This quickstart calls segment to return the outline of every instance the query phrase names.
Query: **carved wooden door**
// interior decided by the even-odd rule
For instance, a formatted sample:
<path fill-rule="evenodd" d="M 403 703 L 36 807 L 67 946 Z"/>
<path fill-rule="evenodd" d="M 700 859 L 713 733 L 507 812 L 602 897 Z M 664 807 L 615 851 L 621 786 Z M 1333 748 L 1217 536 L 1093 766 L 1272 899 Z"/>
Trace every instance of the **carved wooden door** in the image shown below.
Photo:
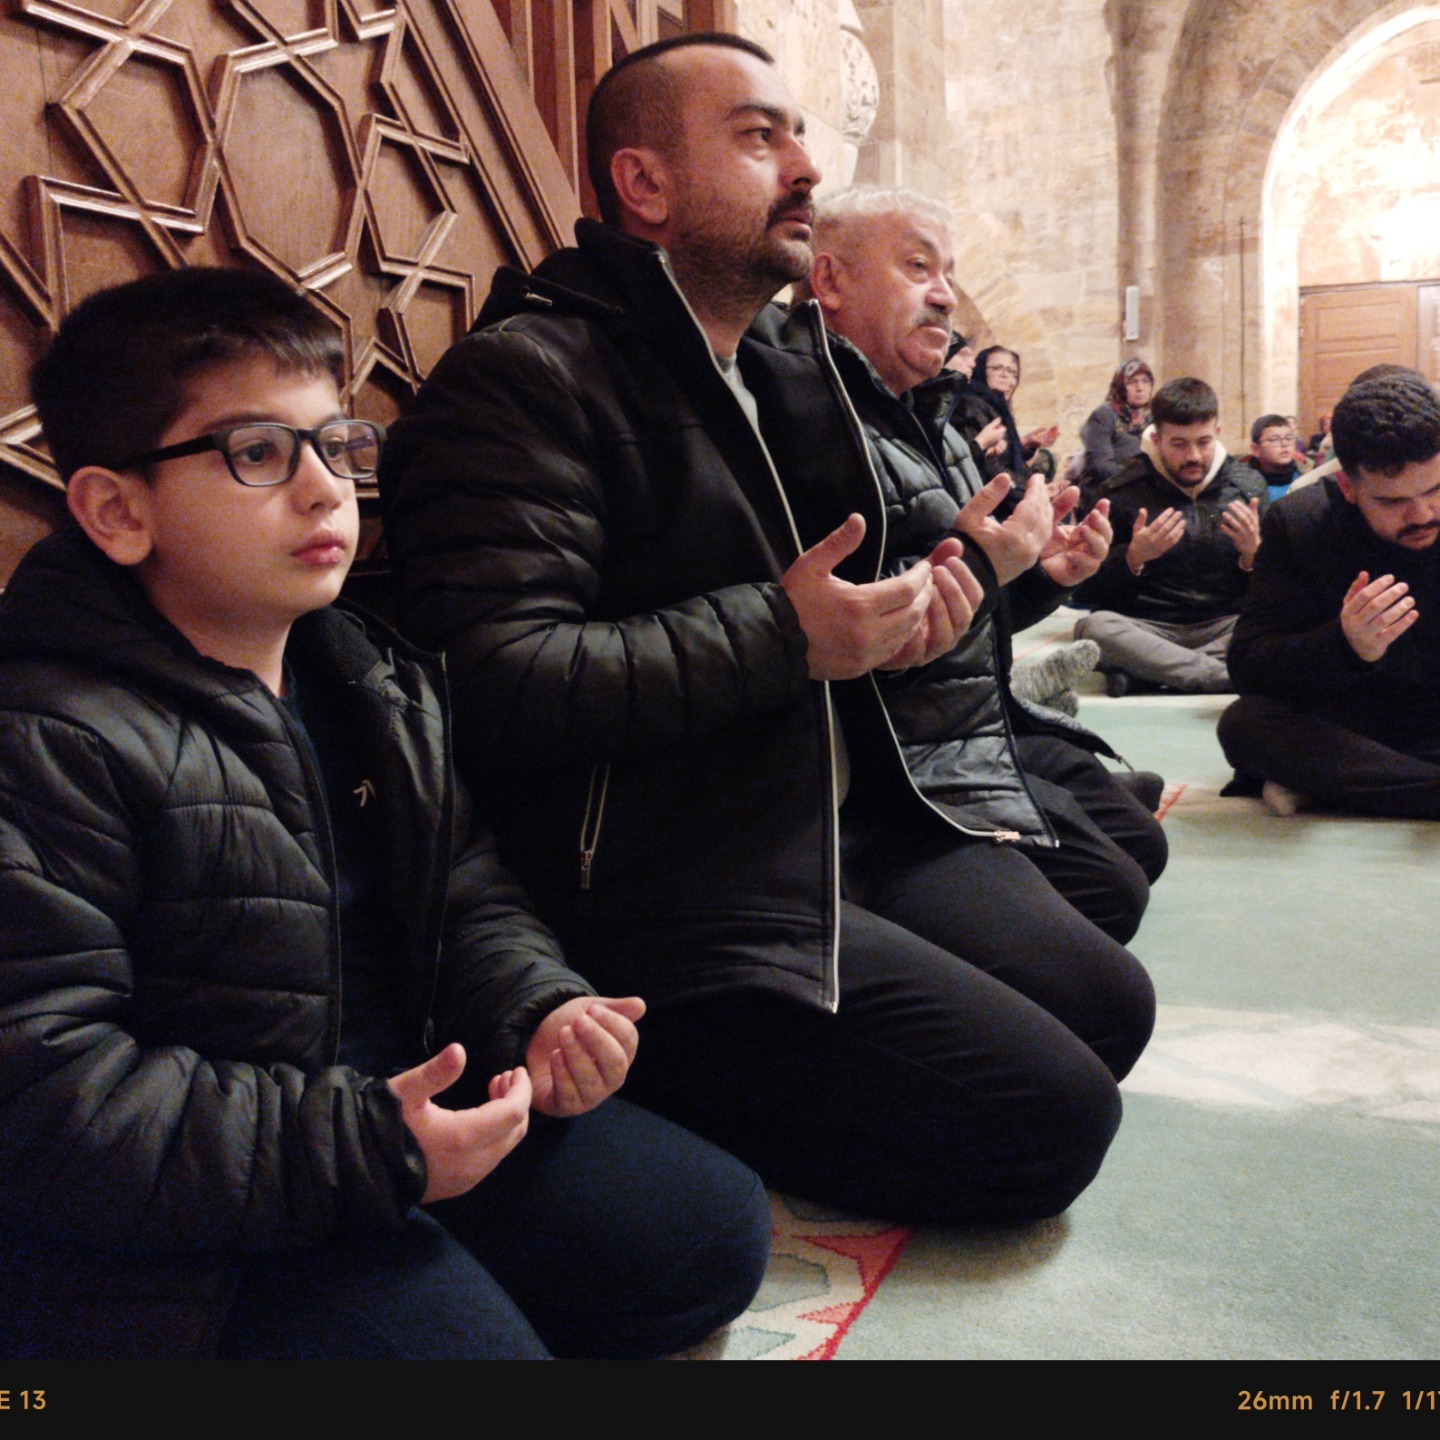
<path fill-rule="evenodd" d="M 1390 363 L 1423 367 L 1418 348 L 1419 287 L 1409 282 L 1301 290 L 1300 359 L 1300 420 L 1303 435 L 1316 431 L 1319 413 L 1332 410 L 1357 373 L 1375 364 Z"/>
<path fill-rule="evenodd" d="M 0 583 L 60 512 L 56 481 L 28 402 L 27 369 L 60 318 L 95 288 L 169 267 L 230 263 L 263 268 L 302 285 L 344 332 L 354 413 L 390 421 L 439 355 L 468 328 L 498 263 L 530 266 L 567 239 L 584 197 L 581 117 L 596 79 L 620 55 L 666 33 L 735 26 L 732 0 L 292 0 L 8 0 L 0 18 L 0 73 L 5 85 L 0 136 Z M 377 539 L 373 506 L 367 503 L 366 547 Z"/>

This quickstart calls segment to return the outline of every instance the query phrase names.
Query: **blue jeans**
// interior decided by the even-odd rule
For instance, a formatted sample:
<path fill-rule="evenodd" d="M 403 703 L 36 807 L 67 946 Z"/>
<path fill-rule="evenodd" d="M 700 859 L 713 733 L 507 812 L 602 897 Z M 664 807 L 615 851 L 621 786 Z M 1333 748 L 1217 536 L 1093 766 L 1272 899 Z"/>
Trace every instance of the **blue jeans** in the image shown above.
<path fill-rule="evenodd" d="M 614 1098 L 590 1114 L 562 1122 L 533 1117 L 528 1137 L 494 1172 L 465 1196 L 413 1212 L 405 1230 L 315 1248 L 298 1256 L 258 1256 L 242 1265 L 239 1288 L 220 1342 L 221 1359 L 515 1359 L 566 1356 L 645 1358 L 678 1352 L 743 1312 L 760 1284 L 768 1254 L 770 1222 L 759 1178 L 730 1156 L 651 1113 Z"/>

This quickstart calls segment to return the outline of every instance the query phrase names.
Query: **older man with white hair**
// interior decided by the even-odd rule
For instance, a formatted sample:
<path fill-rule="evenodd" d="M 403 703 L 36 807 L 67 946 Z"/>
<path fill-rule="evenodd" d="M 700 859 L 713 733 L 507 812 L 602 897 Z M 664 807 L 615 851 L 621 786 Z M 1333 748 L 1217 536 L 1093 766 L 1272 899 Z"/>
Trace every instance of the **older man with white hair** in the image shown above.
<path fill-rule="evenodd" d="M 1127 998 L 1130 1024 L 1137 1024 L 1150 983 L 1123 945 L 1134 934 L 1166 857 L 1165 839 L 1152 813 L 1119 785 L 1093 752 L 1113 753 L 1103 741 L 1061 715 L 1017 701 L 1009 686 L 1012 609 L 1027 623 L 1054 608 L 1105 556 L 1110 533 L 1103 506 L 1078 526 L 1058 527 L 1043 480 L 1032 476 L 1007 519 L 998 518 L 1013 487 L 1004 477 L 982 485 L 962 436 L 946 426 L 958 380 L 944 365 L 956 300 L 950 211 L 915 192 L 859 187 L 816 204 L 816 257 L 798 298 L 817 301 L 832 339 L 835 364 L 865 430 L 887 509 L 885 569 L 898 572 L 949 534 L 962 535 L 970 569 L 987 580 L 993 597 L 955 648 L 921 667 L 874 676 L 916 788 L 951 827 L 899 842 L 893 830 L 847 837 L 854 868 L 869 887 L 863 902 L 918 933 L 977 960 L 1086 1034 L 1085 1012 L 1101 996 Z"/>

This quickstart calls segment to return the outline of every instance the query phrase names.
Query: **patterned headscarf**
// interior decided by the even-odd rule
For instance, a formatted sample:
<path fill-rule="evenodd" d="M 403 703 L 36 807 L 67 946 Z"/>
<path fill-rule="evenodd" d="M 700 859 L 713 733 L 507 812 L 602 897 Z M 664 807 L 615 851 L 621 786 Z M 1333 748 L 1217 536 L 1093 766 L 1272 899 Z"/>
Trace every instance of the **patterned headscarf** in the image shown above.
<path fill-rule="evenodd" d="M 1133 434 L 1140 434 L 1150 422 L 1150 408 L 1148 404 L 1137 409 L 1128 403 L 1126 390 L 1127 382 L 1138 374 L 1143 374 L 1150 379 L 1153 393 L 1154 375 L 1147 363 L 1137 357 L 1126 361 L 1114 374 L 1107 395 L 1107 401 L 1118 417 L 1123 428 Z"/>

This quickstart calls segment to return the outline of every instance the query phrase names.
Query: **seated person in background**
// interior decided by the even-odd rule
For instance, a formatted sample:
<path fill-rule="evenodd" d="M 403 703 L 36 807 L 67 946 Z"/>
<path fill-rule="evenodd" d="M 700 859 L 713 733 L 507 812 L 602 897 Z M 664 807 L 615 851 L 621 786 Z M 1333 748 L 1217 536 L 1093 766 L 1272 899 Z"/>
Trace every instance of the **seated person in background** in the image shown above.
<path fill-rule="evenodd" d="M 1079 594 L 1094 612 L 1076 625 L 1076 636 L 1098 642 L 1111 696 L 1125 694 L 1134 679 L 1187 692 L 1224 692 L 1231 689 L 1225 654 L 1259 545 L 1259 516 L 1267 501 L 1263 480 L 1245 465 L 1229 456 L 1219 441 L 1218 403 L 1213 390 L 1202 380 L 1187 378 L 1170 382 L 1156 394 L 1152 408 L 1154 423 L 1142 440 L 1142 455 L 1099 488 L 1099 497 L 1109 500 L 1114 539 L 1106 561 Z"/>
<path fill-rule="evenodd" d="M 1143 360 L 1132 358 L 1124 363 L 1114 374 L 1104 403 L 1091 413 L 1080 431 L 1084 448 L 1084 485 L 1088 492 L 1097 492 L 1099 484 L 1112 477 L 1141 454 L 1141 437 L 1151 420 L 1150 404 L 1154 387 L 1153 373 Z"/>
<path fill-rule="evenodd" d="M 623 1082 L 637 1046 L 638 998 L 602 1000 L 567 966 L 453 784 L 438 666 L 379 626 L 333 607 L 358 541 L 357 481 L 375 474 L 383 432 L 340 409 L 341 337 L 302 295 L 263 273 L 182 269 L 95 294 L 67 318 L 33 376 L 36 404 L 77 525 L 38 544 L 19 568 L 0 608 L 0 1107 L 0 1349 L 12 1358 L 469 1358 L 664 1354 L 693 1343 L 744 1308 L 764 1271 L 769 1218 L 757 1177 L 719 1150 L 608 1095 Z"/>
<path fill-rule="evenodd" d="M 1110 534 L 1103 503 L 1079 526 L 1057 525 L 1042 482 L 1033 476 L 1019 505 L 1002 525 L 993 514 L 1012 487 L 1007 476 L 982 485 L 964 440 L 944 424 L 958 379 L 942 370 L 944 330 L 955 301 L 950 210 L 913 191 L 857 187 L 816 204 L 816 256 L 809 278 L 795 287 L 797 300 L 815 299 L 833 336 L 834 360 L 869 441 L 887 508 L 884 568 L 897 574 L 953 533 L 965 537 L 972 569 L 1003 587 L 953 649 L 920 667 L 874 677 L 915 786 L 938 811 L 972 839 L 953 848 L 953 875 L 963 894 L 986 897 L 985 907 L 967 905 L 962 932 L 945 942 L 968 956 L 1005 951 L 1038 922 L 1073 964 L 1096 965 L 1098 971 L 1134 963 L 1079 918 L 1081 914 L 1122 944 L 1134 935 L 1168 852 L 1160 824 L 1094 756 L 1115 753 L 1098 737 L 1058 715 L 1037 713 L 1015 698 L 1010 686 L 1011 631 L 1051 612 L 1104 558 Z M 928 921 L 917 913 L 905 922 L 923 933 Z M 1057 904 L 1050 885 L 1074 907 Z"/>
<path fill-rule="evenodd" d="M 1278 414 L 1267 414 L 1256 420 L 1251 428 L 1251 452 L 1246 461 L 1266 482 L 1269 498 L 1272 502 L 1286 493 L 1296 478 L 1311 467 L 1296 450 L 1296 433 L 1290 420 Z"/>
<path fill-rule="evenodd" d="M 1334 411 L 1332 434 L 1342 471 L 1302 490 L 1269 513 L 1251 590 L 1234 637 L 1229 662 L 1242 698 L 1225 711 L 1218 727 L 1222 746 L 1240 776 L 1264 782 L 1263 797 L 1274 813 L 1287 815 L 1306 802 L 1374 815 L 1440 819 L 1440 519 L 1440 399 L 1419 371 L 1402 370 L 1352 384 Z"/>
<path fill-rule="evenodd" d="M 973 373 L 976 361 L 975 352 L 965 336 L 957 331 L 953 331 L 947 350 L 944 368 L 949 371 L 953 371 L 968 380 Z"/>
<path fill-rule="evenodd" d="M 1041 447 L 1052 444 L 1059 434 L 1058 426 L 1044 427 L 1019 435 L 1011 405 L 1021 377 L 1021 360 L 1017 352 L 995 345 L 979 352 L 968 385 L 955 396 L 950 422 L 970 442 L 977 467 L 986 480 L 1004 472 L 1017 481 L 1031 471 L 1031 459 Z M 1004 446 L 995 444 L 996 434 L 1003 434 Z M 993 429 L 997 420 L 1002 430 Z"/>
<path fill-rule="evenodd" d="M 1310 437 L 1304 449 L 1307 458 L 1314 464 L 1320 464 L 1322 448 L 1328 453 L 1334 447 L 1329 445 L 1332 416 L 1332 412 L 1324 411 L 1317 418 L 1317 429 Z"/>

